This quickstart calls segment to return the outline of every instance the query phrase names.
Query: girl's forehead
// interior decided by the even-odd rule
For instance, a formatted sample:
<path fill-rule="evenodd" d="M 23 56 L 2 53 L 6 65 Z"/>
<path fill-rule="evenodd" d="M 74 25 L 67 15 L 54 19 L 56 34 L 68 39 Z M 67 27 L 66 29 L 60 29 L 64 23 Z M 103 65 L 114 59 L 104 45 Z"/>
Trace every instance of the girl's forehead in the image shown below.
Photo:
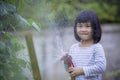
<path fill-rule="evenodd" d="M 91 22 L 79 22 L 81 23 L 77 23 L 77 25 L 91 25 Z"/>

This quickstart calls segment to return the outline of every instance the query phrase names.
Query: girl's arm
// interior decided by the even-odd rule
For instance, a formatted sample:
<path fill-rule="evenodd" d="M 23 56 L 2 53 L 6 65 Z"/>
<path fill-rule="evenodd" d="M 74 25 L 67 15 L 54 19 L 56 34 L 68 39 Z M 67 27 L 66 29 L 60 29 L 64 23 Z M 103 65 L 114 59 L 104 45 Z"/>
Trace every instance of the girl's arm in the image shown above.
<path fill-rule="evenodd" d="M 86 77 L 91 76 L 92 76 L 96 75 L 105 71 L 106 67 L 106 60 L 104 51 L 102 46 L 100 45 L 98 46 L 96 46 L 95 51 L 95 64 L 90 66 L 87 66 L 83 67 L 83 70 Z"/>

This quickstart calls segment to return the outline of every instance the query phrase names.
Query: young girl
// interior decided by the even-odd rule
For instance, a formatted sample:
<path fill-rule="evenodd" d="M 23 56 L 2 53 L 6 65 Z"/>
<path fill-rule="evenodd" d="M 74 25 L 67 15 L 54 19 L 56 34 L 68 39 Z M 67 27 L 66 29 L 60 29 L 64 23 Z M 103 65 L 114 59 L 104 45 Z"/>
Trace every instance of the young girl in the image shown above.
<path fill-rule="evenodd" d="M 106 60 L 104 51 L 102 46 L 99 42 L 101 39 L 101 29 L 98 17 L 94 11 L 90 10 L 82 10 L 80 14 L 79 13 L 77 17 L 76 18 L 74 28 L 74 35 L 77 41 L 79 41 L 79 42 L 73 45 L 72 46 L 70 49 L 69 55 L 71 55 L 74 66 L 75 67 L 70 67 L 69 66 L 68 71 L 71 77 L 75 77 L 75 80 L 102 80 L 102 73 L 105 71 L 106 67 Z"/>

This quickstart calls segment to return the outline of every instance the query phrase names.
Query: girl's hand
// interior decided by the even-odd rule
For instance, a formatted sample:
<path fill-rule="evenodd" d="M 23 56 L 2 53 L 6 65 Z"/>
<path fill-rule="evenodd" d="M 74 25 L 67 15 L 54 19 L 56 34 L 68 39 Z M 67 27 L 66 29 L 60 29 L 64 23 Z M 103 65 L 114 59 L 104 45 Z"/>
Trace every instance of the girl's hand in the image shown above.
<path fill-rule="evenodd" d="M 75 76 L 84 74 L 83 68 L 70 67 L 68 70 L 69 73 L 71 77 L 75 77 Z"/>

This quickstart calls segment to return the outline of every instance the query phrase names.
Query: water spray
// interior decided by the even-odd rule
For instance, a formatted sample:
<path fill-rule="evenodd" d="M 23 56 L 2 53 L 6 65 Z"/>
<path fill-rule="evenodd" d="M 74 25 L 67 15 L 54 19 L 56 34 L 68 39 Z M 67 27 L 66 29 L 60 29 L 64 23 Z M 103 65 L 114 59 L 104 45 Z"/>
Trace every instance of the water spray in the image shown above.
<path fill-rule="evenodd" d="M 67 53 L 69 52 L 65 52 L 64 49 L 65 49 L 63 45 L 63 43 L 59 35 L 60 35 L 60 34 L 57 28 L 55 26 L 54 31 L 56 35 L 55 36 L 55 41 L 59 50 L 60 50 L 61 55 L 59 59 L 59 60 L 63 60 L 67 63 L 68 67 L 74 67 L 72 60 L 72 57 Z"/>
<path fill-rule="evenodd" d="M 55 28 L 53 28 L 54 30 L 53 29 L 54 39 L 55 39 L 55 43 L 56 43 L 57 47 L 61 54 L 61 55 L 58 59 L 54 64 L 57 63 L 58 61 L 64 61 L 68 65 L 68 69 L 69 67 L 74 67 L 74 65 L 72 61 L 72 57 L 68 54 L 68 52 L 65 52 L 65 50 L 64 50 L 64 46 L 63 46 L 62 40 L 61 41 L 60 33 L 57 28 L 53 26 L 57 26 L 56 24 L 51 21 L 51 20 L 48 21 L 50 22 L 50 26 Z M 38 25 L 33 22 L 32 25 L 35 28 L 35 30 L 37 30 L 38 32 L 40 32 L 40 29 L 39 26 L 37 26 Z M 71 80 L 75 80 L 74 77 L 71 77 Z M 48 18 L 49 19 L 49 18 Z"/>
<path fill-rule="evenodd" d="M 72 57 L 68 54 L 69 53 L 64 51 L 65 49 L 63 45 L 63 43 L 60 37 L 60 34 L 57 28 L 55 27 L 54 26 L 54 31 L 52 31 L 56 34 L 55 37 L 55 41 L 59 50 L 60 50 L 61 55 L 58 59 L 59 61 L 63 60 L 68 66 L 68 69 L 70 67 L 74 67 L 74 65 L 72 61 Z M 71 80 L 75 80 L 75 77 L 71 77 Z M 55 26 L 54 23 L 53 25 Z"/>

